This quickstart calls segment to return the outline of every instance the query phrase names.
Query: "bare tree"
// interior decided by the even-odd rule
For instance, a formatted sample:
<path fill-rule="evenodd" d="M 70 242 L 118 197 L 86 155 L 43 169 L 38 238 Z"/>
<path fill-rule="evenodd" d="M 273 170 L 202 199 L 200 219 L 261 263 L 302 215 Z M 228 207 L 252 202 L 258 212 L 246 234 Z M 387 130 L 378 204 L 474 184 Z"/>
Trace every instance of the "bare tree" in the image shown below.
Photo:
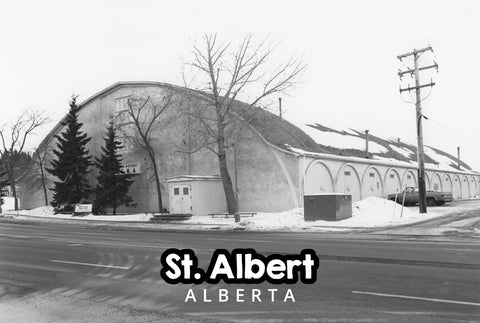
<path fill-rule="evenodd" d="M 32 163 L 38 167 L 38 173 L 36 174 L 40 179 L 44 196 L 45 205 L 48 206 L 49 204 L 47 190 L 48 185 L 49 187 L 49 182 L 46 176 L 45 167 L 50 159 L 52 150 L 48 145 L 43 147 L 39 147 L 33 152 L 32 157 Z"/>
<path fill-rule="evenodd" d="M 208 87 L 199 89 L 210 94 L 212 103 L 201 112 L 189 112 L 189 115 L 194 117 L 202 124 L 207 135 L 202 146 L 215 153 L 218 158 L 219 168 L 227 203 L 228 213 L 236 215 L 235 220 L 239 222 L 238 207 L 227 163 L 227 153 L 226 134 L 227 128 L 235 119 L 234 106 L 238 104 L 238 98 L 248 102 L 245 110 L 254 110 L 253 108 L 265 104 L 264 100 L 275 94 L 282 93 L 299 83 L 307 65 L 300 59 L 294 57 L 269 69 L 268 62 L 272 60 L 272 56 L 275 47 L 271 47 L 266 40 L 255 42 L 252 34 L 247 34 L 236 48 L 230 44 L 218 41 L 217 34 L 205 34 L 202 39 L 201 44 L 193 46 L 193 59 L 189 65 L 198 79 L 206 81 Z"/>
<path fill-rule="evenodd" d="M 17 119 L 8 125 L 3 125 L 0 129 L 0 138 L 2 142 L 0 153 L 5 159 L 5 167 L 7 171 L 8 177 L 15 203 L 15 210 L 18 210 L 18 203 L 16 187 L 15 171 L 18 160 L 17 156 L 19 156 L 23 151 L 30 135 L 34 134 L 34 131 L 48 122 L 49 118 L 41 111 L 29 110 L 24 112 Z"/>
<path fill-rule="evenodd" d="M 153 145 L 152 136 L 152 132 L 155 128 L 154 126 L 160 122 L 160 118 L 165 115 L 166 110 L 174 104 L 174 90 L 167 89 L 164 94 L 160 98 L 149 96 L 139 96 L 131 97 L 126 100 L 126 104 L 123 110 L 117 111 L 115 120 L 121 136 L 124 140 L 124 145 L 131 144 L 135 147 L 141 149 L 147 154 L 153 174 L 157 193 L 158 205 L 158 212 L 163 212 L 164 208 L 162 199 L 160 178 L 159 171 L 159 166 L 157 156 L 158 153 Z"/>

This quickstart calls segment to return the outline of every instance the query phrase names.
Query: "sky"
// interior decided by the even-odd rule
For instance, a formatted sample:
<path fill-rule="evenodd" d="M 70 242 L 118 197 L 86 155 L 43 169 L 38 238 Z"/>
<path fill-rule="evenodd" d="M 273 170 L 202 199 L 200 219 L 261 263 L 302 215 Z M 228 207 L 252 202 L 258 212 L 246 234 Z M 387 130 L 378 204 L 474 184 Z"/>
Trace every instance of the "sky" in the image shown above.
<path fill-rule="evenodd" d="M 296 124 L 317 122 L 333 128 L 367 130 L 375 134 L 416 144 L 415 108 L 408 93 L 401 96 L 398 89 L 415 81 L 407 76 L 400 82 L 397 71 L 413 64 L 411 60 L 398 61 L 397 55 L 431 45 L 435 51 L 422 56 L 420 65 L 430 65 L 434 59 L 439 65 L 439 72 L 421 73 L 422 83 L 434 81 L 436 86 L 422 92 L 427 98 L 422 102 L 423 114 L 429 118 L 423 122 L 425 144 L 440 148 L 455 156 L 457 146 L 461 147 L 462 159 L 480 172 L 478 91 L 480 87 L 480 1 L 257 1 L 146 1 L 121 0 L 111 1 L 10 1 L 0 0 L 0 86 L 2 97 L 0 108 L 0 125 L 15 118 L 26 108 L 45 110 L 53 121 L 37 133 L 30 143 L 33 148 L 68 111 L 68 100 L 74 92 L 81 102 L 99 91 L 119 81 L 159 81 L 182 85 L 181 66 L 188 59 L 193 42 L 201 37 L 202 32 L 219 32 L 222 38 L 233 42 L 240 41 L 245 32 L 253 32 L 262 37 L 266 35 L 278 45 L 272 66 L 294 55 L 302 57 L 308 66 L 302 82 L 282 96 L 286 119 Z"/>

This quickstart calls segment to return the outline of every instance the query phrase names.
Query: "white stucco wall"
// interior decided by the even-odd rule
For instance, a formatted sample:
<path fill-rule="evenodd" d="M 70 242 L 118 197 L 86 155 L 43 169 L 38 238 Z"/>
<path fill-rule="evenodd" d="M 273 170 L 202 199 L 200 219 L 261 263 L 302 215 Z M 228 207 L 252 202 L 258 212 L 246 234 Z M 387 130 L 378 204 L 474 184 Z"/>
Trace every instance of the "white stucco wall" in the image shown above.
<path fill-rule="evenodd" d="M 299 156 L 300 166 L 299 170 L 301 174 L 304 194 L 327 193 L 326 192 L 351 194 L 353 202 L 370 196 L 385 197 L 396 192 L 401 192 L 406 187 L 417 187 L 417 169 L 373 160 L 339 156 L 324 156 L 320 157 L 310 156 Z M 476 197 L 480 194 L 480 176 L 476 174 L 470 174 L 460 171 L 456 173 L 441 170 L 427 169 L 426 174 L 426 184 L 427 190 L 432 190 L 452 192 L 454 199 L 464 199 Z M 333 185 L 330 185 L 330 177 L 333 177 Z"/>

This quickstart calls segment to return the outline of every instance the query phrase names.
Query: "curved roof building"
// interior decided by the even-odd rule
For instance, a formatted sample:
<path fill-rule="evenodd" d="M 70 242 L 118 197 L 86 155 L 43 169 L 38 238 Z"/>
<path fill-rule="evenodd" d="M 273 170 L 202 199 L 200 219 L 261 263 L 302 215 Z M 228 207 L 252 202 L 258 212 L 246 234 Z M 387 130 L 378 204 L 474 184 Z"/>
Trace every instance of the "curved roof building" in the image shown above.
<path fill-rule="evenodd" d="M 233 148 L 228 150 L 228 164 L 232 180 L 238 184 L 240 211 L 280 211 L 302 206 L 303 194 L 310 193 L 340 192 L 351 194 L 354 201 L 370 196 L 384 196 L 401 190 L 406 186 L 416 186 L 416 148 L 411 145 L 370 135 L 368 159 L 365 153 L 365 135 L 356 130 L 338 131 L 315 123 L 298 127 L 267 111 L 236 101 L 229 116 L 229 125 L 226 130 L 227 142 L 231 145 L 237 132 L 237 180 L 234 170 Z M 174 98 L 171 105 L 154 125 L 150 139 L 155 151 L 164 201 L 168 210 L 175 207 L 177 190 L 174 189 L 172 178 L 181 179 L 190 189 L 189 194 L 200 198 L 200 191 L 209 191 L 210 195 L 221 196 L 217 188 L 203 184 L 193 187 L 191 181 L 214 182 L 219 172 L 218 159 L 206 143 L 204 120 L 198 116 L 211 110 L 212 99 L 207 93 L 158 82 L 119 82 L 82 101 L 78 119 L 84 124 L 82 130 L 92 138 L 87 147 L 92 156 L 99 157 L 107 124 L 113 119 L 117 124 L 124 139 L 123 160 L 125 164 L 135 165 L 137 173 L 130 192 L 137 205 L 137 209 L 123 209 L 130 212 L 156 211 L 155 183 L 152 179 L 151 165 L 145 151 L 130 138 L 136 133 L 132 127 L 122 125 L 118 118 L 129 98 L 148 98 L 152 104 L 148 109 L 154 109 L 155 102 L 164 102 L 167 95 Z M 470 198 L 480 193 L 480 176 L 462 161 L 459 170 L 454 157 L 433 147 L 426 147 L 427 189 L 452 191 L 455 198 Z M 36 170 L 33 169 L 20 180 L 22 205 L 25 209 L 43 205 L 44 201 Z M 60 121 L 42 142 L 39 149 L 49 150 L 56 145 L 54 136 L 62 131 L 63 126 Z M 91 185 L 96 186 L 96 169 L 92 167 L 90 178 Z M 205 210 L 197 212 L 192 209 L 193 214 L 206 214 Z M 201 198 L 208 199 L 208 195 Z"/>

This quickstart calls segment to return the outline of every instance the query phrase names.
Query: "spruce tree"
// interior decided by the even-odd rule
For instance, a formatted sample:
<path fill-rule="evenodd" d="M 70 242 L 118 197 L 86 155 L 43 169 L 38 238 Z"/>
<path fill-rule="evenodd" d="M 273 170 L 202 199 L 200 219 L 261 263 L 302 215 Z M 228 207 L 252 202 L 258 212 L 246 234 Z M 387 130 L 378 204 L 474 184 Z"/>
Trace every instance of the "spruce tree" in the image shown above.
<path fill-rule="evenodd" d="M 90 189 L 87 178 L 89 165 L 92 165 L 91 157 L 85 146 L 91 139 L 86 134 L 81 131 L 82 123 L 79 123 L 77 114 L 79 109 L 76 103 L 76 96 L 72 96 L 70 103 L 70 109 L 62 125 L 66 127 L 64 132 L 55 136 L 58 143 L 53 152 L 56 157 L 51 163 L 51 167 L 46 170 L 59 180 L 54 182 L 54 187 L 50 189 L 54 192 L 52 204 L 51 205 L 58 209 L 65 211 L 69 211 L 73 210 L 74 205 L 89 197 Z"/>
<path fill-rule="evenodd" d="M 96 164 L 99 170 L 98 184 L 95 190 L 96 197 L 94 207 L 96 213 L 103 213 L 107 207 L 112 208 L 112 212 L 115 216 L 118 207 L 123 206 L 134 206 L 132 198 L 128 194 L 129 189 L 134 180 L 130 180 L 133 174 L 124 174 L 121 165 L 122 160 L 121 156 L 118 152 L 122 147 L 121 142 L 116 140 L 116 133 L 112 121 L 107 130 L 107 135 L 104 139 L 106 144 L 102 149 L 102 154 L 100 158 L 96 158 Z"/>

